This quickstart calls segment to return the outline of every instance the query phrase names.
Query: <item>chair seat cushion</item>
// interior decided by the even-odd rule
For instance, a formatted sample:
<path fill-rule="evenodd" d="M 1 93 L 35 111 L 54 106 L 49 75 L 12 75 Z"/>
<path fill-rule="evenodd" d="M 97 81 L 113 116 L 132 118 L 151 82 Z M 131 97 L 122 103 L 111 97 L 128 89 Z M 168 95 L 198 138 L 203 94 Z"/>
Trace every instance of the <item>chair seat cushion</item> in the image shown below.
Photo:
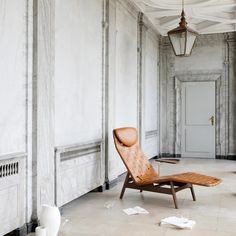
<path fill-rule="evenodd" d="M 217 178 L 193 172 L 188 172 L 179 174 L 174 175 L 166 176 L 163 178 L 168 178 L 168 177 L 174 182 L 186 183 L 190 183 L 196 185 L 204 186 L 208 187 L 215 186 L 221 183 L 221 180 Z"/>

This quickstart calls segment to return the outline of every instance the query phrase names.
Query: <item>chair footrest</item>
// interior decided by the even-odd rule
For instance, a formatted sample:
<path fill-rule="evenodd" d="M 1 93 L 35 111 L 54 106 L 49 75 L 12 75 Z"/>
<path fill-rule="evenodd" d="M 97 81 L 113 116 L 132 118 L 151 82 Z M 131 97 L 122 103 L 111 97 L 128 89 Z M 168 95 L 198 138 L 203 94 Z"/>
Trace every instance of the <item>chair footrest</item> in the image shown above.
<path fill-rule="evenodd" d="M 185 173 L 178 174 L 170 176 L 169 176 L 170 178 L 173 182 L 188 183 L 196 185 L 211 187 L 211 186 L 215 186 L 221 183 L 221 180 L 217 178 L 193 172 L 187 172 Z"/>

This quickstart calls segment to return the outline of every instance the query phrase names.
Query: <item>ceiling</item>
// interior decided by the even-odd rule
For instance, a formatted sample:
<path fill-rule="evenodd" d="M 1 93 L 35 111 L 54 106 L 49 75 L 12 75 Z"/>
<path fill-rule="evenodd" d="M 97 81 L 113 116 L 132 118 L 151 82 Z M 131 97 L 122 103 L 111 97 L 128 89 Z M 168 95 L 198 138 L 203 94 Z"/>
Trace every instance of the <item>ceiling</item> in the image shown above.
<path fill-rule="evenodd" d="M 191 28 L 197 31 L 201 34 L 218 33 L 229 32 L 236 31 L 236 0 L 184 0 L 184 8 L 188 25 Z M 172 29 L 177 27 L 180 20 L 180 16 L 182 8 L 182 0 L 132 0 L 135 4 L 148 18 L 160 33 L 162 35 L 166 35 L 168 31 Z"/>

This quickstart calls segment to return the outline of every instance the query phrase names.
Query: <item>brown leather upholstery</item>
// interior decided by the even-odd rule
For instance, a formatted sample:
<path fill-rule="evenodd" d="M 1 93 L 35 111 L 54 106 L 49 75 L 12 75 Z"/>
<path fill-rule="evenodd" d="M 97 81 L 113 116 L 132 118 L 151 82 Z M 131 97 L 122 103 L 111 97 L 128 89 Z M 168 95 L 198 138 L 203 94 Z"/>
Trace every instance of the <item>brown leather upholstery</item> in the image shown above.
<path fill-rule="evenodd" d="M 170 179 L 175 182 L 182 183 L 190 183 L 196 185 L 202 186 L 211 187 L 215 186 L 221 183 L 221 180 L 217 178 L 193 172 L 185 172 L 187 173 L 183 173 L 170 176 Z"/>
<path fill-rule="evenodd" d="M 171 181 L 181 183 L 189 183 L 197 185 L 206 186 L 214 186 L 219 184 L 222 180 L 209 176 L 203 175 L 198 173 L 190 172 L 160 177 L 156 172 L 148 160 L 145 156 L 140 147 L 137 140 L 137 130 L 132 127 L 126 127 L 122 128 L 114 129 L 113 133 L 114 135 L 114 140 L 116 148 L 127 169 L 135 183 L 139 186 L 142 186 L 150 184 L 166 182 Z"/>
<path fill-rule="evenodd" d="M 145 185 L 150 184 L 158 180 L 159 176 L 158 175 L 152 166 L 146 158 L 139 145 L 137 139 L 137 132 L 135 128 L 131 127 L 124 127 L 126 128 L 121 128 L 113 130 L 115 146 L 118 152 L 126 167 L 137 185 Z"/>
<path fill-rule="evenodd" d="M 178 206 L 176 195 L 177 192 L 188 188 L 191 190 L 193 201 L 196 201 L 195 192 L 194 194 L 193 184 L 197 185 L 206 186 L 214 186 L 219 184 L 222 180 L 209 176 L 203 175 L 198 173 L 190 172 L 166 176 L 159 176 L 154 169 L 145 156 L 140 147 L 137 140 L 137 132 L 135 128 L 131 127 L 126 127 L 113 130 L 114 140 L 116 148 L 128 171 L 120 196 L 121 200 L 122 199 L 126 188 L 137 189 L 141 190 L 139 192 L 146 191 L 157 192 L 172 195 L 176 210 Z M 169 185 L 169 188 L 165 187 Z"/>
<path fill-rule="evenodd" d="M 130 147 L 137 143 L 137 132 L 135 128 L 131 127 L 126 127 L 128 128 L 124 128 L 116 129 L 114 130 L 115 136 L 118 140 L 119 142 L 128 147 Z"/>

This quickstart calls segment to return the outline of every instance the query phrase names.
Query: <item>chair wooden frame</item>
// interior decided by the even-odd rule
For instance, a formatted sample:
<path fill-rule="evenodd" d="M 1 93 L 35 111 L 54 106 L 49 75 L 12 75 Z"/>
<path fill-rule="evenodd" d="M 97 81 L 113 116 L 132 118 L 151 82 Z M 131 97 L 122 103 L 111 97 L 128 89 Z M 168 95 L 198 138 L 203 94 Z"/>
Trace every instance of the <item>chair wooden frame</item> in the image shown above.
<path fill-rule="evenodd" d="M 145 186 L 140 186 L 136 185 L 131 176 L 130 173 L 127 173 L 126 176 L 121 192 L 120 197 L 120 199 L 122 199 L 126 189 L 127 188 L 140 190 L 140 192 L 146 191 L 153 192 L 161 193 L 165 194 L 172 195 L 174 203 L 176 209 L 178 209 L 178 204 L 176 194 L 179 191 L 190 188 L 193 200 L 194 201 L 196 201 L 196 198 L 195 193 L 193 187 L 193 185 L 189 183 L 181 183 L 170 181 L 165 182 L 158 184 L 153 184 Z"/>
<path fill-rule="evenodd" d="M 125 127 L 123 128 L 115 129 L 113 132 L 115 145 L 118 152 L 128 171 L 126 176 L 120 196 L 120 199 L 122 199 L 126 189 L 127 188 L 140 190 L 140 192 L 145 191 L 155 192 L 160 193 L 172 195 L 174 203 L 176 209 L 178 208 L 178 204 L 176 194 L 178 192 L 185 189 L 190 189 L 193 201 L 196 201 L 193 185 L 198 185 L 208 187 L 215 186 L 222 182 L 217 178 L 193 172 L 188 172 L 166 176 L 160 176 L 154 169 L 150 163 L 144 155 L 137 141 L 137 130 L 132 127 Z M 167 163 L 176 164 L 173 162 L 167 162 Z M 161 162 L 165 162 L 163 159 Z"/>

